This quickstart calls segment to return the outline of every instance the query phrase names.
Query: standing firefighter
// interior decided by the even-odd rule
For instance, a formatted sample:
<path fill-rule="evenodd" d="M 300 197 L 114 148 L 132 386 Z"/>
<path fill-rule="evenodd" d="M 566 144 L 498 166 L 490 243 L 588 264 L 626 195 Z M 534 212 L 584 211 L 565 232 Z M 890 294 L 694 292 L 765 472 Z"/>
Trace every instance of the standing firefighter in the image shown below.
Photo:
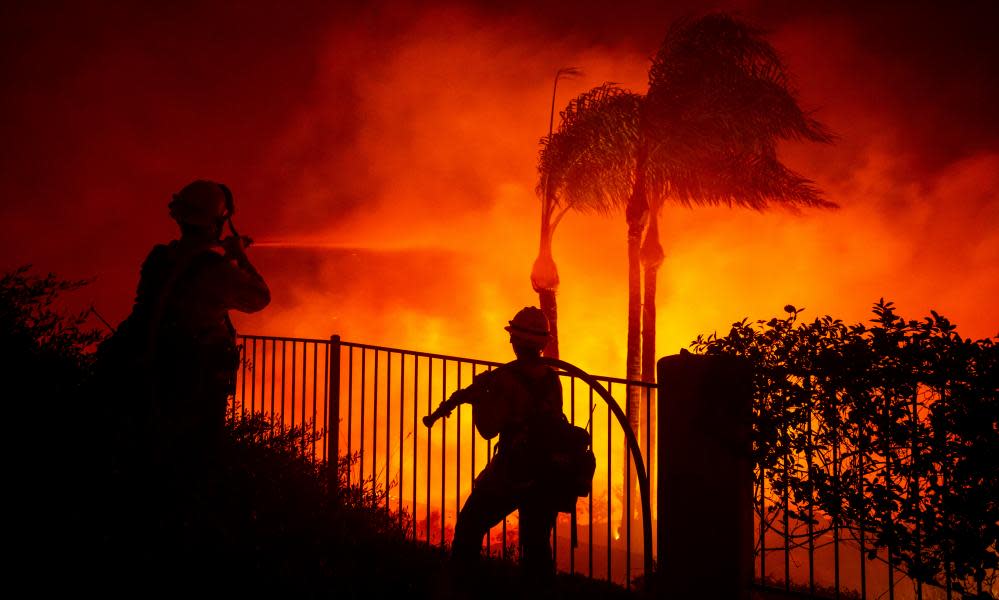
<path fill-rule="evenodd" d="M 102 374 L 114 386 L 116 421 L 125 420 L 124 427 L 139 445 L 154 443 L 156 453 L 166 452 L 178 458 L 204 459 L 215 451 L 222 432 L 228 396 L 233 392 L 239 355 L 228 311 L 257 312 L 271 301 L 267 285 L 244 253 L 251 240 L 237 234 L 231 222 L 234 206 L 232 194 L 224 184 L 199 179 L 182 188 L 169 203 L 170 216 L 179 224 L 181 236 L 167 245 L 155 245 L 142 266 L 137 293 L 132 312 L 100 350 Z M 221 238 L 226 223 L 232 235 Z"/>
<path fill-rule="evenodd" d="M 549 338 L 549 324 L 539 308 L 527 307 L 518 312 L 507 327 L 516 360 L 494 370 L 479 375 L 470 386 L 455 393 L 424 421 L 429 426 L 438 418 L 448 415 L 460 403 L 472 404 L 475 427 L 487 440 L 499 435 L 495 456 L 475 480 L 473 488 L 458 516 L 452 546 L 452 554 L 458 570 L 468 582 L 469 570 L 479 559 L 484 535 L 513 511 L 519 509 L 519 533 L 522 546 L 522 562 L 527 579 L 537 582 L 549 579 L 554 574 L 550 536 L 559 510 L 570 510 L 565 506 L 569 501 L 574 506 L 577 493 L 554 458 L 560 450 L 557 446 L 570 428 L 562 412 L 562 389 L 557 373 L 541 360 L 541 352 Z"/>

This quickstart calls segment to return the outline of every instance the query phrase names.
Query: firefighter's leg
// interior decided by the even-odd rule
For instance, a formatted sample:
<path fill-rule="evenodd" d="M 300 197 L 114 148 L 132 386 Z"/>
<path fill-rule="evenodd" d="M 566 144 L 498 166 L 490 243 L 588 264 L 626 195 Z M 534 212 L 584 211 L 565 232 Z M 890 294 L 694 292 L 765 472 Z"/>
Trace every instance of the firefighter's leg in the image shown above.
<path fill-rule="evenodd" d="M 516 508 L 516 500 L 509 487 L 493 484 L 489 485 L 477 485 L 463 505 L 457 520 L 452 545 L 452 555 L 454 559 L 462 561 L 474 561 L 479 558 L 483 539 L 489 529 L 498 524 Z"/>
<path fill-rule="evenodd" d="M 557 513 L 553 506 L 543 498 L 528 498 L 520 507 L 520 537 L 523 549 L 522 563 L 525 576 L 530 580 L 538 582 L 550 580 L 554 575 L 554 566 L 550 537 L 555 524 Z"/>

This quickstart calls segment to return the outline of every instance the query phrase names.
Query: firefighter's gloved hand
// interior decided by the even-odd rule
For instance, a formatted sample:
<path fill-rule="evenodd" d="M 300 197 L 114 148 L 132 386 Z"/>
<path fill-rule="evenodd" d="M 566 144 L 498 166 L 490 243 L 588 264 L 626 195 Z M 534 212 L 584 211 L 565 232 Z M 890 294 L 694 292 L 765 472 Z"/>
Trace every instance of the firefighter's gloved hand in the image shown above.
<path fill-rule="evenodd" d="M 245 261 L 247 257 L 245 251 L 252 241 L 249 237 L 243 236 L 230 236 L 223 239 L 221 243 L 227 257 L 234 259 L 238 262 Z"/>

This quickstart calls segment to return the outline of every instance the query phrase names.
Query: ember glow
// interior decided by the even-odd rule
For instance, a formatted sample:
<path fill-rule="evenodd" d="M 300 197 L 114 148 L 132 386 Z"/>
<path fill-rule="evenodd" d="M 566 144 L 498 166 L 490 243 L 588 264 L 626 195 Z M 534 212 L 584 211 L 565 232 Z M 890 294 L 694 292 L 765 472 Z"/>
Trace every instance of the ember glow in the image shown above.
<path fill-rule="evenodd" d="M 8 199 L 1 210 L 9 231 L 0 246 L 7 267 L 28 261 L 68 277 L 97 277 L 82 305 L 93 303 L 114 322 L 125 315 L 141 258 L 151 244 L 174 235 L 164 207 L 170 193 L 195 176 L 226 180 L 237 194 L 239 229 L 262 242 L 252 254 L 273 286 L 275 302 L 267 312 L 236 319 L 241 331 L 323 337 L 335 332 L 349 339 L 502 360 L 509 354 L 502 326 L 519 307 L 537 303 L 527 277 L 536 250 L 538 206 L 534 190 L 537 141 L 546 132 L 551 78 L 559 66 L 578 65 L 586 76 L 563 82 L 558 104 L 607 79 L 643 91 L 649 55 L 678 11 L 657 13 L 647 7 L 614 16 L 587 7 L 565 24 L 553 24 L 555 8 L 493 10 L 445 5 L 419 10 L 393 2 L 351 14 L 280 15 L 261 8 L 230 16 L 221 7 L 146 19 L 137 14 L 75 15 L 66 10 L 54 20 L 26 9 L 8 9 L 5 63 L 3 180 Z M 723 331 L 735 319 L 772 316 L 787 302 L 851 320 L 864 320 L 877 297 L 893 298 L 904 314 L 919 315 L 933 308 L 951 317 L 968 337 L 995 334 L 999 275 L 997 123 L 989 110 L 997 88 L 985 62 L 994 59 L 968 13 L 940 15 L 930 7 L 907 9 L 904 23 L 888 12 L 775 14 L 752 2 L 733 7 L 765 27 L 797 77 L 800 96 L 841 138 L 834 147 L 785 147 L 790 165 L 811 176 L 841 210 L 755 213 L 743 210 L 666 208 L 661 221 L 667 259 L 661 274 L 658 343 L 662 353 L 676 352 L 700 332 Z M 624 219 L 569 214 L 555 235 L 555 254 L 562 280 L 559 302 L 564 357 L 593 372 L 623 374 L 626 309 Z M 168 18 L 194 24 L 184 39 L 167 35 Z M 938 40 L 912 41 L 907 38 L 944 25 Z M 225 17 L 233 21 L 222 35 L 209 24 Z M 89 33 L 73 26 L 80 19 L 95 22 Z M 893 23 L 880 38 L 871 34 Z"/>
<path fill-rule="evenodd" d="M 349 339 L 503 360 L 509 353 L 501 326 L 519 306 L 537 303 L 526 276 L 536 251 L 537 201 L 533 191 L 536 141 L 543 131 L 553 64 L 585 65 L 587 77 L 563 83 L 565 98 L 611 78 L 641 91 L 648 61 L 631 48 L 583 48 L 527 30 L 512 45 L 510 24 L 493 24 L 465 11 L 429 12 L 407 25 L 407 34 L 389 44 L 380 59 L 352 77 L 363 117 L 357 124 L 347 166 L 318 159 L 284 192 L 287 229 L 308 239 L 357 240 L 364 250 L 273 251 L 257 256 L 283 293 L 273 309 L 240 322 L 244 330 L 316 336 L 337 332 Z M 864 56 L 850 29 L 836 30 L 826 23 L 814 26 L 823 37 L 806 37 L 789 24 L 772 36 L 798 76 L 803 104 L 823 107 L 819 113 L 841 137 L 834 147 L 789 146 L 784 150 L 793 166 L 814 178 L 841 210 L 802 212 L 667 208 L 661 221 L 667 256 L 662 275 L 658 348 L 673 353 L 699 333 L 725 329 L 733 319 L 772 316 L 788 301 L 807 308 L 806 315 L 832 314 L 848 320 L 866 320 L 870 303 L 882 296 L 895 299 L 904 312 L 916 315 L 933 308 L 951 316 L 967 335 L 982 336 L 995 332 L 995 298 L 999 288 L 999 237 L 991 230 L 999 215 L 995 195 L 999 182 L 999 152 L 957 153 L 951 162 L 927 166 L 919 148 L 901 145 L 923 124 L 900 123 L 875 102 L 858 107 L 850 64 Z M 555 252 L 562 279 L 559 302 L 564 357 L 593 372 L 623 374 L 626 306 L 624 216 L 604 218 L 570 213 L 555 236 Z M 304 124 L 288 139 L 286 153 L 312 143 L 317 129 L 340 118 L 340 89 L 320 83 L 318 99 L 297 117 Z M 364 196 L 352 212 L 334 219 L 310 219 L 356 194 Z M 332 43 L 325 60 L 342 71 L 343 44 Z M 843 62 L 832 64 L 823 51 L 827 44 L 837 45 Z"/>

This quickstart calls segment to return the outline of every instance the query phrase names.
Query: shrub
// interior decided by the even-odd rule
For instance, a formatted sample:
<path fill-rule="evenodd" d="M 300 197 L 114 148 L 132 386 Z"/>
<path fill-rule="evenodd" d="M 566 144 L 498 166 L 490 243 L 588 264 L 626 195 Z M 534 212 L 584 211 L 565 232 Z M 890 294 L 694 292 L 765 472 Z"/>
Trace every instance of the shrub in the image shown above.
<path fill-rule="evenodd" d="M 999 565 L 999 392 L 996 387 L 999 356 L 994 339 L 973 340 L 960 338 L 953 323 L 935 312 L 921 321 L 902 319 L 889 301 L 875 303 L 872 325 L 849 325 L 828 316 L 799 324 L 800 310 L 787 305 L 788 317 L 750 323 L 746 320 L 735 323 L 726 336 L 699 336 L 691 346 L 705 354 L 728 354 L 748 358 L 754 368 L 757 499 L 764 479 L 767 483 L 769 511 L 757 510 L 781 534 L 794 537 L 794 546 L 808 543 L 800 524 L 811 522 L 812 540 L 834 526 L 856 538 L 865 531 L 871 560 L 883 552 L 890 561 L 921 582 L 970 594 L 994 586 Z M 798 529 L 785 531 L 775 517 L 785 511 L 796 518 Z"/>

